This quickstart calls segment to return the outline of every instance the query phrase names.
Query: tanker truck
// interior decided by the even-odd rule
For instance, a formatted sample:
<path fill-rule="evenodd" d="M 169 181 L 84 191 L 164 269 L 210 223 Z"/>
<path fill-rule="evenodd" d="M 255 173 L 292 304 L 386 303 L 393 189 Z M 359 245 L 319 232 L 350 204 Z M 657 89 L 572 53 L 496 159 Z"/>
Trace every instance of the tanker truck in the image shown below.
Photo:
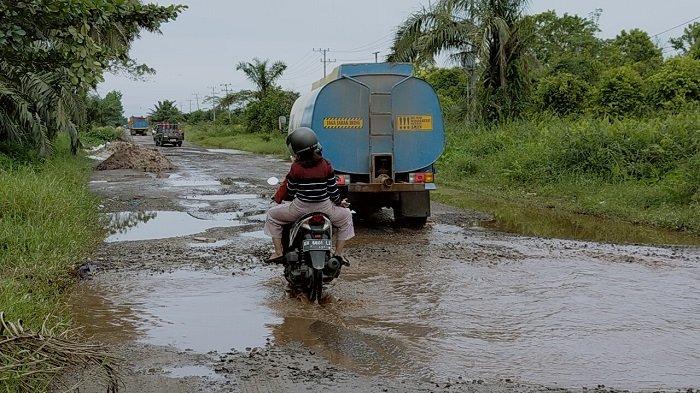
<path fill-rule="evenodd" d="M 359 214 L 370 214 L 384 207 L 393 208 L 395 221 L 401 226 L 422 227 L 430 215 L 430 191 L 435 189 L 435 163 L 444 150 L 445 138 L 442 114 L 437 95 L 431 85 L 413 75 L 413 65 L 405 63 L 368 63 L 364 64 L 344 64 L 337 67 L 326 77 L 313 84 L 310 92 L 299 97 L 293 105 L 289 118 L 288 133 L 302 126 L 311 128 L 316 132 L 323 149 L 323 154 L 333 165 L 341 188 Z M 281 128 L 287 120 L 280 118 Z"/>

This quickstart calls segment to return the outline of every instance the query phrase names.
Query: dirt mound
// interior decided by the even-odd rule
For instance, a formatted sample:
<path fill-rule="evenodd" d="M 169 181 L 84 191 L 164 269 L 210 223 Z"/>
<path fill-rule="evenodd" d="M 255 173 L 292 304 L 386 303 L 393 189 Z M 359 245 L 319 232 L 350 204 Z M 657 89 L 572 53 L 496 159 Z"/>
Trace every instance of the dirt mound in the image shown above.
<path fill-rule="evenodd" d="M 132 169 L 158 173 L 165 170 L 173 169 L 174 165 L 160 152 L 157 149 L 138 146 L 132 143 L 115 141 L 109 147 L 114 153 L 96 167 L 97 170 Z"/>

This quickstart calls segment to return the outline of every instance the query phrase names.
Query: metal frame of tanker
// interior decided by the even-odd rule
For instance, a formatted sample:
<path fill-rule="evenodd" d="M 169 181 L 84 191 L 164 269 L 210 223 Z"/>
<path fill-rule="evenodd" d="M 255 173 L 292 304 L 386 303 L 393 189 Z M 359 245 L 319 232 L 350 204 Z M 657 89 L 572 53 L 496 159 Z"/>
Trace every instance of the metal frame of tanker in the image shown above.
<path fill-rule="evenodd" d="M 395 217 L 411 225 L 422 225 L 430 214 L 429 190 L 434 190 L 434 164 L 444 150 L 445 141 L 442 114 L 437 95 L 431 85 L 413 75 L 413 65 L 406 63 L 368 63 L 364 64 L 345 64 L 338 67 L 327 77 L 313 84 L 312 91 L 300 97 L 294 104 L 290 116 L 288 133 L 301 126 L 311 127 L 316 132 L 323 147 L 324 156 L 331 161 L 340 180 L 339 184 L 359 213 L 368 213 L 383 207 L 393 208 Z M 416 182 L 420 175 L 421 182 Z"/>

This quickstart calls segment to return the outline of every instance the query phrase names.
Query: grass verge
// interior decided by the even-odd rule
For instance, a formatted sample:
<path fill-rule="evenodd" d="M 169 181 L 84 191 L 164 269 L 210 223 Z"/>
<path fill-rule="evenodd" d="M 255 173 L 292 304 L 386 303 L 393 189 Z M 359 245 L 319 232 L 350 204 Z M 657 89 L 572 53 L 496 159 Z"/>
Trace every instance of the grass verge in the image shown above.
<path fill-rule="evenodd" d="M 104 232 L 98 221 L 98 198 L 90 192 L 87 186 L 92 167 L 88 159 L 70 154 L 67 139 L 58 139 L 55 154 L 46 160 L 18 163 L 0 152 L 0 309 L 9 320 L 23 319 L 25 327 L 34 331 L 42 331 L 45 318 L 50 326 L 60 325 L 68 326 L 70 318 L 65 302 L 67 289 L 75 282 L 74 269 L 104 237 Z M 20 384 L 16 376 L 2 367 L 7 365 L 7 359 L 0 357 L 0 391 L 12 391 Z"/>
<path fill-rule="evenodd" d="M 248 133 L 242 130 L 240 126 L 231 125 L 205 124 L 189 125 L 186 128 L 186 139 L 190 142 L 194 143 L 203 147 L 234 149 L 252 152 L 262 154 L 272 154 L 282 156 L 288 156 L 288 151 L 285 144 L 285 140 L 286 134 L 278 132 L 264 132 Z"/>
<path fill-rule="evenodd" d="M 497 201 L 501 204 L 520 205 L 621 220 L 700 235 L 700 111 L 690 111 L 660 118 L 611 120 L 590 118 L 574 119 L 547 118 L 489 126 L 465 124 L 451 124 L 448 128 L 448 143 L 446 151 L 438 164 L 442 184 L 455 190 L 463 190 L 462 207 L 479 207 L 479 200 Z M 453 192 L 450 196 L 438 193 L 438 199 L 460 202 Z"/>

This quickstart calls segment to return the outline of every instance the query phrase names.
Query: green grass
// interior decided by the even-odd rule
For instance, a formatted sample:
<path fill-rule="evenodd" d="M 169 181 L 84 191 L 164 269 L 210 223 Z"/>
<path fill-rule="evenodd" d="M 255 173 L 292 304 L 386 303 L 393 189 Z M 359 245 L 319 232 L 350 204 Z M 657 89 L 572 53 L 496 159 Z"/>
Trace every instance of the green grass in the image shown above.
<path fill-rule="evenodd" d="M 507 203 L 555 209 L 700 234 L 700 111 L 689 111 L 683 113 L 648 119 L 627 119 L 614 121 L 598 118 L 567 119 L 551 118 L 513 122 L 491 126 L 468 124 L 449 124 L 447 150 L 438 163 L 440 181 L 444 186 L 473 193 L 464 195 L 464 201 L 475 201 L 475 197 Z M 456 201 L 454 194 L 448 198 L 438 192 L 437 199 Z"/>
<path fill-rule="evenodd" d="M 289 156 L 285 143 L 286 134 L 279 132 L 264 132 L 248 133 L 244 131 L 241 126 L 233 125 L 205 124 L 191 125 L 186 126 L 186 140 L 204 147 L 215 148 L 222 148 L 242 150 L 262 154 L 272 154 L 282 156 Z"/>
<path fill-rule="evenodd" d="M 100 127 L 93 127 L 88 130 L 84 132 L 81 132 L 79 136 L 82 143 L 87 146 L 96 146 L 108 142 L 115 140 L 119 137 L 121 132 L 121 128 L 108 126 L 102 126 Z"/>
<path fill-rule="evenodd" d="M 70 155 L 67 140 L 59 139 L 55 154 L 45 161 L 36 161 L 10 165 L 14 161 L 0 152 L 0 311 L 4 311 L 9 320 L 22 319 L 29 328 L 38 329 L 48 315 L 51 324 L 70 323 L 70 317 L 65 304 L 67 292 L 75 281 L 74 270 L 97 244 L 103 239 L 104 233 L 98 221 L 98 198 L 89 191 L 87 184 L 92 169 L 89 160 L 83 157 Z M 0 373 L 0 391 L 13 391 L 12 386 L 3 383 Z"/>

